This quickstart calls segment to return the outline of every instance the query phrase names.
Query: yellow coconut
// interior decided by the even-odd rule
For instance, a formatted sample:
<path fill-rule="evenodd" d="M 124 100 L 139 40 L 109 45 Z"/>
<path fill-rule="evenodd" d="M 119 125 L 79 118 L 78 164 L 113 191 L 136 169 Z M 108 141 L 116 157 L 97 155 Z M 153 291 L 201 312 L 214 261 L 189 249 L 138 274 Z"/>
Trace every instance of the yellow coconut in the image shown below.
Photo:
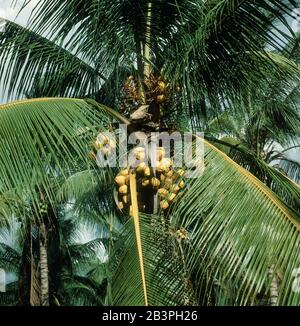
<path fill-rule="evenodd" d="M 95 143 L 95 147 L 98 151 L 99 150 L 103 147 L 103 144 L 98 140 L 96 140 Z"/>
<path fill-rule="evenodd" d="M 128 186 L 126 185 L 122 185 L 124 186 L 119 187 L 119 193 L 123 194 L 127 194 L 128 190 Z"/>
<path fill-rule="evenodd" d="M 165 183 L 163 183 L 169 187 L 172 185 L 173 181 L 173 179 L 171 178 L 166 178 L 165 181 Z"/>
<path fill-rule="evenodd" d="M 170 168 L 171 167 L 173 163 L 171 159 L 169 158 L 163 158 L 161 161 L 161 162 L 166 168 Z"/>
<path fill-rule="evenodd" d="M 171 170 L 166 173 L 166 177 L 171 178 L 172 177 L 174 173 L 173 170 Z"/>
<path fill-rule="evenodd" d="M 166 98 L 164 94 L 160 94 L 162 95 L 158 95 L 156 98 L 156 99 L 159 104 L 163 104 L 165 102 Z"/>
<path fill-rule="evenodd" d="M 169 203 L 173 201 L 175 199 L 176 195 L 175 193 L 171 193 L 167 198 L 167 199 Z"/>
<path fill-rule="evenodd" d="M 176 171 L 177 174 L 182 177 L 184 176 L 185 172 L 183 169 L 180 169 Z"/>
<path fill-rule="evenodd" d="M 145 160 L 145 149 L 142 147 L 137 147 L 133 149 L 133 152 L 135 156 L 136 160 L 141 161 Z"/>
<path fill-rule="evenodd" d="M 141 164 L 140 162 L 136 168 L 136 171 L 139 173 L 143 172 L 147 167 L 146 163 L 145 162 L 141 162 Z"/>
<path fill-rule="evenodd" d="M 129 174 L 129 170 L 128 169 L 124 169 L 120 171 L 119 174 L 120 175 L 124 176 L 128 176 Z"/>
<path fill-rule="evenodd" d="M 161 94 L 162 93 L 164 92 L 166 88 L 166 84 L 162 81 L 159 81 L 158 84 L 158 90 Z"/>
<path fill-rule="evenodd" d="M 159 173 L 163 173 L 167 171 L 166 167 L 160 162 L 159 161 L 156 165 L 156 171 Z"/>
<path fill-rule="evenodd" d="M 118 205 L 118 207 L 121 211 L 124 207 L 123 202 L 119 202 Z"/>
<path fill-rule="evenodd" d="M 184 188 L 185 186 L 185 185 L 184 181 L 181 181 L 178 185 L 180 189 Z"/>
<path fill-rule="evenodd" d="M 128 197 L 129 196 L 126 195 L 122 196 L 122 199 L 123 203 L 127 204 L 128 202 Z"/>
<path fill-rule="evenodd" d="M 143 179 L 142 184 L 143 187 L 145 187 L 149 185 L 150 184 L 150 180 L 148 179 Z"/>
<path fill-rule="evenodd" d="M 164 200 L 160 202 L 160 207 L 164 210 L 168 208 L 169 206 L 169 204 L 167 200 Z"/>
<path fill-rule="evenodd" d="M 177 193 L 179 192 L 180 188 L 178 185 L 174 185 L 174 183 L 170 188 L 170 190 L 171 192 L 176 194 Z"/>
<path fill-rule="evenodd" d="M 122 186 L 125 185 L 126 181 L 126 177 L 121 175 L 117 175 L 119 176 L 116 176 L 115 181 L 118 186 Z"/>
<path fill-rule="evenodd" d="M 146 167 L 144 171 L 144 175 L 147 177 L 149 177 L 151 175 L 151 171 L 149 167 Z"/>
<path fill-rule="evenodd" d="M 153 187 L 159 187 L 160 183 L 160 182 L 157 178 L 153 177 L 151 180 L 151 183 Z"/>
<path fill-rule="evenodd" d="M 158 189 L 158 193 L 161 197 L 165 197 L 168 196 L 169 193 L 167 189 L 163 188 L 159 188 L 161 189 Z"/>

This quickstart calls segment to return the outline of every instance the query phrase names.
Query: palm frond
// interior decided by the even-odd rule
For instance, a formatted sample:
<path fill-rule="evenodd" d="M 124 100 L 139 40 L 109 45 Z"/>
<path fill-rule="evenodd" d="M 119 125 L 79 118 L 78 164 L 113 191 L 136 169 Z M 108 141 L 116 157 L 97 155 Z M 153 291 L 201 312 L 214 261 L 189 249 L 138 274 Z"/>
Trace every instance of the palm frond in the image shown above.
<path fill-rule="evenodd" d="M 53 201 L 55 196 L 53 190 L 58 188 L 60 180 L 85 167 L 89 169 L 94 163 L 88 158 L 88 154 L 92 147 L 99 130 L 105 130 L 110 125 L 112 109 L 108 114 L 105 109 L 94 106 L 83 100 L 59 98 L 46 98 L 42 99 L 20 101 L 0 106 L 1 138 L 0 169 L 2 192 L 19 187 L 27 191 L 27 196 L 31 195 L 37 201 L 35 187 L 42 187 Z"/>
<path fill-rule="evenodd" d="M 173 232 L 169 229 L 168 222 L 156 215 L 149 216 L 149 215 L 140 214 L 140 236 L 142 248 L 144 272 L 145 280 L 142 275 L 140 260 L 140 252 L 138 249 L 134 222 L 132 218 L 126 223 L 122 234 L 114 245 L 111 253 L 113 258 L 110 262 L 110 271 L 108 280 L 109 286 L 108 305 L 127 305 L 131 306 L 140 305 L 145 305 L 145 290 L 148 305 L 190 305 L 195 304 L 195 299 L 188 272 L 185 269 L 185 262 L 178 242 Z"/>
<path fill-rule="evenodd" d="M 0 33 L 0 38 L 1 82 L 7 85 L 5 89 L 6 96 L 16 98 L 26 95 L 30 97 L 61 96 L 82 97 L 88 94 L 97 92 L 106 78 L 93 66 L 93 63 L 87 63 L 59 44 L 11 21 L 1 19 L 0 23 L 5 25 Z"/>
<path fill-rule="evenodd" d="M 272 280 L 268 276 L 268 271 L 273 266 L 275 271 L 281 275 L 279 290 L 278 305 L 299 305 L 300 299 L 299 293 L 293 292 L 293 270 L 298 267 L 300 255 L 300 219 L 274 193 L 251 174 L 205 140 L 205 168 L 202 176 L 191 183 L 186 192 L 170 212 L 171 221 L 175 224 L 186 229 L 189 233 L 189 242 L 185 249 L 185 255 L 189 271 L 195 275 L 194 283 L 201 303 L 213 302 L 215 304 L 244 305 L 258 303 L 260 296 L 268 296 Z"/>
<path fill-rule="evenodd" d="M 225 137 L 221 140 L 215 139 L 211 139 L 212 143 L 244 168 L 250 172 L 264 183 L 284 201 L 288 206 L 296 211 L 300 214 L 300 188 L 292 179 L 284 168 L 280 168 L 280 163 L 273 166 L 264 161 L 238 141 L 235 138 Z"/>

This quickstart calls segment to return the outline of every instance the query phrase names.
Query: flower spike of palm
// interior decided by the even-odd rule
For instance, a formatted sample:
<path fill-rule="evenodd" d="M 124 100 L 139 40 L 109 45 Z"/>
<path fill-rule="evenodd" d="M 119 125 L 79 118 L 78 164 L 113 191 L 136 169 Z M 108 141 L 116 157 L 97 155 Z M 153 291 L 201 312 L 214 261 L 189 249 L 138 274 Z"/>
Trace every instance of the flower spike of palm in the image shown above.
<path fill-rule="evenodd" d="M 288 0 L 265 1 L 213 0 L 203 1 L 191 0 L 122 1 L 45 0 L 37 5 L 27 28 L 6 20 L 0 35 L 1 81 L 9 98 L 43 96 L 47 97 L 20 101 L 0 106 L 0 165 L 1 193 L 13 188 L 22 189 L 30 198 L 37 202 L 35 186 L 42 186 L 51 202 L 58 199 L 52 189 L 59 188 L 58 178 L 67 180 L 73 173 L 96 168 L 94 160 L 89 159 L 89 144 L 94 143 L 99 131 L 115 127 L 117 122 L 128 124 L 130 131 L 152 131 L 193 129 L 201 123 L 201 115 L 209 110 L 218 112 L 230 104 L 241 103 L 255 84 L 270 77 L 286 76 L 286 80 L 297 82 L 298 67 L 289 56 L 289 50 L 282 45 L 288 42 L 297 47 L 296 40 L 287 20 L 296 4 Z M 123 233 L 112 236 L 108 252 L 110 267 L 106 303 L 120 305 L 191 305 L 199 304 L 228 305 L 261 304 L 264 299 L 274 304 L 299 305 L 300 294 L 294 291 L 295 272 L 300 262 L 300 216 L 277 194 L 207 141 L 201 138 L 204 148 L 204 169 L 202 177 L 181 183 L 180 200 L 163 199 L 159 209 L 153 191 L 150 196 L 151 204 L 139 199 L 137 192 L 141 186 L 136 180 L 140 172 L 131 168 L 124 177 L 129 176 L 129 187 L 122 178 L 117 179 L 123 203 L 132 205 L 121 211 L 128 217 L 122 227 Z M 159 180 L 150 173 L 152 188 L 158 193 Z M 104 176 L 112 172 L 107 169 L 97 169 Z M 288 29 L 286 33 L 278 26 L 278 21 Z M 113 108 L 97 103 L 100 98 Z M 75 191 L 76 181 L 71 188 L 75 195 L 81 191 Z M 105 155 L 102 145 L 96 145 Z M 146 167 L 139 167 L 145 174 Z"/>

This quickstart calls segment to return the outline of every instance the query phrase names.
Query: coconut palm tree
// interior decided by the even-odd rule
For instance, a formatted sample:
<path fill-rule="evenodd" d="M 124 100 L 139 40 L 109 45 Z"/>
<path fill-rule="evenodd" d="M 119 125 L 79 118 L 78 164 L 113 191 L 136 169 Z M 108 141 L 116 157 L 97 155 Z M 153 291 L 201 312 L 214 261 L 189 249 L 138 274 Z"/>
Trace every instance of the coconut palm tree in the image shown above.
<path fill-rule="evenodd" d="M 49 265 L 49 277 L 47 272 L 46 279 L 50 278 L 49 290 L 46 292 L 47 300 L 56 305 L 103 305 L 105 297 L 105 289 L 106 271 L 105 256 L 103 256 L 103 239 L 99 239 L 100 233 L 94 231 L 94 236 L 90 239 L 86 239 L 86 234 L 82 233 L 82 229 L 92 229 L 86 224 L 80 224 L 81 229 L 71 220 L 66 217 L 60 217 L 59 222 L 59 228 L 54 237 L 50 238 L 46 264 Z M 38 232 L 38 228 L 31 228 L 31 234 L 26 234 L 22 228 L 22 223 L 10 218 L 10 224 L 0 228 L 0 265 L 5 271 L 7 275 L 7 280 L 6 291 L 0 294 L 0 305 L 43 305 L 42 301 L 45 294 L 41 288 L 42 282 L 38 281 L 41 273 L 40 268 L 36 268 L 36 263 L 42 265 L 42 263 L 36 251 L 39 247 Z M 24 270 L 29 266 L 28 275 L 24 274 Z M 52 241 L 58 237 L 61 238 L 57 241 Z M 28 239 L 32 246 L 28 246 Z"/>
<path fill-rule="evenodd" d="M 289 156 L 289 150 L 300 148 L 299 139 L 299 125 L 294 123 L 300 119 L 298 106 L 299 102 L 299 84 L 294 82 L 281 79 L 275 79 L 270 76 L 267 83 L 263 79 L 259 87 L 250 90 L 247 99 L 238 106 L 244 106 L 244 110 L 239 110 L 238 107 L 229 107 L 219 114 L 210 116 L 203 116 L 203 127 L 207 138 L 211 137 L 211 140 L 237 162 L 246 168 L 274 191 L 285 198 L 294 209 L 299 210 L 299 196 L 298 187 L 288 186 L 294 181 L 299 183 L 300 166 L 298 161 Z M 299 62 L 298 49 L 294 46 L 290 56 L 295 62 Z M 292 44 L 287 43 L 286 48 L 292 48 Z M 285 183 L 283 187 L 281 182 Z"/>
<path fill-rule="evenodd" d="M 46 0 L 38 4 L 27 28 L 6 20 L 0 38 L 1 76 L 8 98 L 48 96 L 1 105 L 0 113 L 0 136 L 1 148 L 0 159 L 1 193 L 14 188 L 21 189 L 37 206 L 39 199 L 34 186 L 41 185 L 52 204 L 58 201 L 53 189 L 58 189 L 60 183 L 57 176 L 67 179 L 70 175 L 98 167 L 90 148 L 95 147 L 108 157 L 109 153 L 96 138 L 99 131 L 117 129 L 118 123 L 126 124 L 131 131 L 152 131 L 193 130 L 201 124 L 201 114 L 210 111 L 219 112 L 248 98 L 249 90 L 269 76 L 291 80 L 298 70 L 298 66 L 289 58 L 289 51 L 283 47 L 286 42 L 297 42 L 286 20 L 296 5 L 294 1 L 215 0 L 199 1 L 182 0 L 122 1 Z M 118 215 L 123 215 L 122 233 L 116 236 L 111 233 L 108 251 L 109 263 L 106 304 L 125 305 L 180 305 L 198 304 L 219 305 L 232 304 L 236 305 L 259 304 L 265 299 L 274 304 L 296 305 L 300 303 L 300 294 L 293 291 L 293 270 L 298 267 L 300 255 L 299 215 L 291 207 L 285 196 L 277 194 L 208 141 L 201 138 L 204 149 L 204 171 L 200 178 L 183 180 L 183 169 L 175 170 L 163 164 L 159 170 L 144 166 L 122 170 L 116 179 L 120 192 L 114 191 L 112 184 L 106 188 L 111 195 L 111 206 L 100 206 L 105 213 L 111 208 L 111 226 Z M 117 172 L 108 168 L 95 170 L 103 177 Z M 288 184 L 295 194 L 299 190 L 297 185 Z M 120 211 L 114 207 L 113 192 Z M 102 135 L 102 141 L 113 143 Z"/>

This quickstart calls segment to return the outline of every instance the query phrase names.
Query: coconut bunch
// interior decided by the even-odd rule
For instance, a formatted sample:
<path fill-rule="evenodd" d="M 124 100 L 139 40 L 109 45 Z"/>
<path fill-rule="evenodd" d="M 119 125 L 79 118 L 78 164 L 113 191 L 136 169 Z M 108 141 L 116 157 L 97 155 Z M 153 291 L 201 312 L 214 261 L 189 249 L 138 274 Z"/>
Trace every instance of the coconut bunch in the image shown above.
<path fill-rule="evenodd" d="M 147 98 L 151 101 L 153 100 L 160 105 L 164 104 L 167 100 L 167 85 L 164 80 L 162 76 L 156 77 L 152 74 L 150 74 L 145 80 L 144 84 L 145 84 L 147 92 Z"/>
<path fill-rule="evenodd" d="M 100 151 L 103 155 L 107 157 L 111 155 L 113 151 L 116 147 L 116 143 L 115 140 L 106 133 L 104 132 L 100 132 L 102 133 L 99 133 L 96 140 L 94 144 L 94 148 L 97 152 Z"/>
<path fill-rule="evenodd" d="M 188 238 L 188 231 L 186 229 L 182 228 L 178 229 L 176 232 L 176 236 L 178 239 L 179 240 L 184 240 Z"/>
<path fill-rule="evenodd" d="M 173 161 L 169 158 L 165 158 L 165 151 L 163 147 L 158 148 L 157 156 L 158 160 L 156 166 L 156 174 L 158 179 L 160 183 L 159 187 L 157 191 L 159 197 L 161 209 L 166 210 L 171 204 L 178 196 L 181 189 L 185 188 L 185 183 L 183 180 L 185 173 L 184 169 L 175 169 L 173 166 Z"/>
<path fill-rule="evenodd" d="M 46 203 L 40 202 L 39 205 L 39 213 L 42 215 L 47 213 L 48 211 L 48 204 Z"/>
<path fill-rule="evenodd" d="M 145 149 L 141 147 L 138 147 L 133 150 L 134 158 L 138 164 L 129 168 L 135 172 L 137 181 L 137 189 L 139 210 L 144 212 L 146 211 L 149 213 L 153 212 L 153 202 L 154 196 L 158 196 L 161 209 L 166 210 L 177 197 L 181 189 L 183 189 L 185 185 L 183 179 L 185 172 L 183 169 L 174 169 L 172 160 L 165 157 L 165 150 L 161 146 L 157 151 L 157 161 L 155 167 L 152 167 L 147 164 L 147 159 Z M 124 169 L 116 176 L 115 180 L 117 188 L 118 198 L 118 205 L 119 209 L 124 210 L 131 211 L 130 198 L 129 169 Z"/>
<path fill-rule="evenodd" d="M 125 208 L 129 208 L 130 198 L 129 199 L 130 194 L 129 187 L 129 169 L 122 169 L 115 178 L 115 182 L 117 187 L 118 205 L 118 207 L 121 211 Z"/>

